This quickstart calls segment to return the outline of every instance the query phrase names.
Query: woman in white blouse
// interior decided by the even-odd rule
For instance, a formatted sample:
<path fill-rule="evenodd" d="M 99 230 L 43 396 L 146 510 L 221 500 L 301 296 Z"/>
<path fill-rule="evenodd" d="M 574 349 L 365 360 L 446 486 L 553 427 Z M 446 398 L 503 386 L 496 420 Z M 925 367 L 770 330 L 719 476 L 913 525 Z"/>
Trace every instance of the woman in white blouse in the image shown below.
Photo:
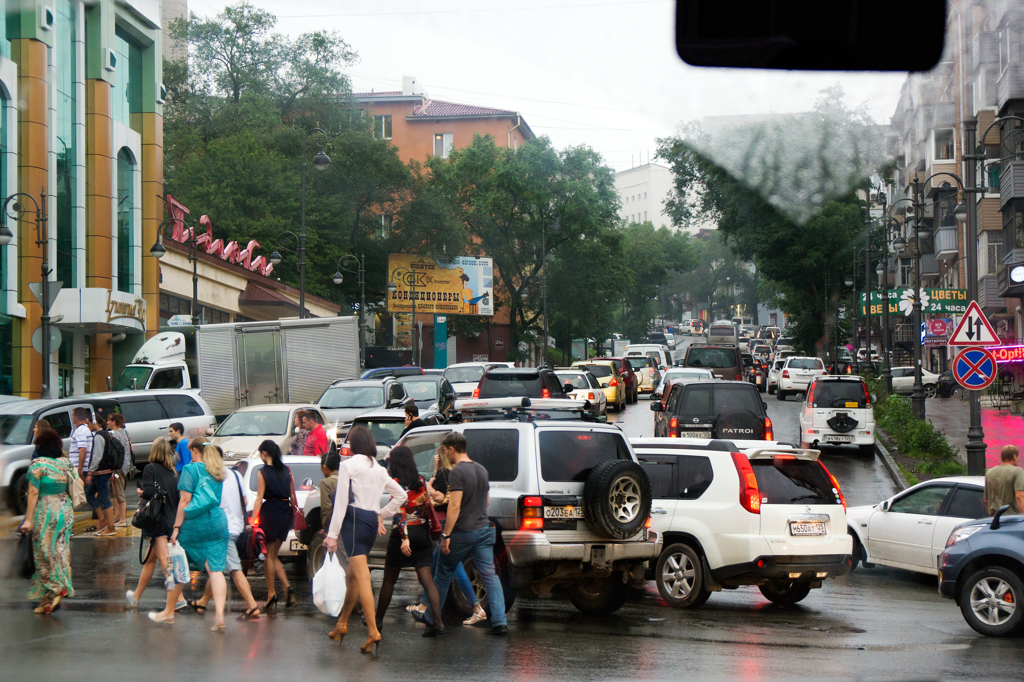
<path fill-rule="evenodd" d="M 366 427 L 352 427 L 349 436 L 349 447 L 352 455 L 342 462 L 338 472 L 338 484 L 331 522 L 324 545 L 327 552 L 337 552 L 339 535 L 349 558 L 346 595 L 342 611 L 335 626 L 328 636 L 333 640 L 341 641 L 347 633 L 349 618 L 358 598 L 365 614 L 375 614 L 375 607 L 367 556 L 378 534 L 383 534 L 382 519 L 394 516 L 406 501 L 407 493 L 376 461 L 376 443 Z M 367 641 L 359 650 L 368 654 L 379 645 L 381 635 L 373 618 L 367 618 L 369 634 Z M 379 501 L 386 490 L 391 496 L 389 503 L 381 510 Z"/>

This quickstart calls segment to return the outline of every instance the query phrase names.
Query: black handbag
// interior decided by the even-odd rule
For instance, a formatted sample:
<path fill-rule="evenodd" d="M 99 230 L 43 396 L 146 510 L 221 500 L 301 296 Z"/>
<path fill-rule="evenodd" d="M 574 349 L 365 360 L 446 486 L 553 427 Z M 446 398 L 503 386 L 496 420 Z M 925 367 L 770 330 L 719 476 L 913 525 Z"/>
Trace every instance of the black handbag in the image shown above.
<path fill-rule="evenodd" d="M 132 519 L 132 525 L 141 530 L 146 531 L 154 529 L 162 520 L 164 506 L 167 500 L 167 493 L 161 489 L 159 482 L 154 481 L 154 493 L 152 498 L 148 499 L 141 499 L 137 510 Z"/>
<path fill-rule="evenodd" d="M 243 573 L 247 574 L 249 570 L 260 554 L 266 552 L 265 537 L 261 529 L 247 523 L 235 541 L 239 559 L 243 566 Z M 236 472 L 232 472 L 239 493 L 239 497 L 243 519 L 248 520 L 248 511 L 246 507 L 245 496 L 241 486 L 240 478 Z"/>
<path fill-rule="evenodd" d="M 35 565 L 32 538 L 32 530 L 21 534 L 16 551 L 13 567 L 16 575 L 29 580 L 35 572 Z"/>

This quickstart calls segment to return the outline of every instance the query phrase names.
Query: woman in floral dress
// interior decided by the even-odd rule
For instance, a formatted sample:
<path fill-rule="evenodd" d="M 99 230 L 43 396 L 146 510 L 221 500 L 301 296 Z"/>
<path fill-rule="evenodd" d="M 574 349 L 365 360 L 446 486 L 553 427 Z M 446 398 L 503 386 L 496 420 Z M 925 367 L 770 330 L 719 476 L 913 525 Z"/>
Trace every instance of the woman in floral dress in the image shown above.
<path fill-rule="evenodd" d="M 25 519 L 21 527 L 22 532 L 33 531 L 33 544 L 35 567 L 28 596 L 30 600 L 40 600 L 35 612 L 47 615 L 58 609 L 63 598 L 75 596 L 71 581 L 70 542 L 74 521 L 74 511 L 69 491 L 77 475 L 71 463 L 63 454 L 61 437 L 51 428 L 41 430 L 35 441 L 38 457 L 32 461 L 27 474 L 29 493 Z"/>

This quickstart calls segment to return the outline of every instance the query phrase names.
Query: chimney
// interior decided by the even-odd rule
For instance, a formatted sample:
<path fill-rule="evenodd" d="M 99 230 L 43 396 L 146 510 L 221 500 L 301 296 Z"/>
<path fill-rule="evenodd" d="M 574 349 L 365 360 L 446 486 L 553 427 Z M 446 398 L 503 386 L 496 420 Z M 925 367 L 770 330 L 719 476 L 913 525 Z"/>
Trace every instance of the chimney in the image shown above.
<path fill-rule="evenodd" d="M 425 94 L 416 77 L 410 76 L 403 76 L 403 85 L 402 92 L 403 96 L 423 95 Z"/>

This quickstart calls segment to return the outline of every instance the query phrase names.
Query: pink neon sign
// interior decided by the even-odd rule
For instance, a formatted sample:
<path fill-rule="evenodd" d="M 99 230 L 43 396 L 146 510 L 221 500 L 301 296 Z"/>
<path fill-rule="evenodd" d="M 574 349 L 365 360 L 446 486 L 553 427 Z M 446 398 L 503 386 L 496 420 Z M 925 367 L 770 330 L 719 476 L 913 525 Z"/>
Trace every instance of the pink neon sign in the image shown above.
<path fill-rule="evenodd" d="M 1024 345 L 1020 346 L 998 346 L 985 348 L 991 352 L 999 363 L 1024 362 Z"/>

